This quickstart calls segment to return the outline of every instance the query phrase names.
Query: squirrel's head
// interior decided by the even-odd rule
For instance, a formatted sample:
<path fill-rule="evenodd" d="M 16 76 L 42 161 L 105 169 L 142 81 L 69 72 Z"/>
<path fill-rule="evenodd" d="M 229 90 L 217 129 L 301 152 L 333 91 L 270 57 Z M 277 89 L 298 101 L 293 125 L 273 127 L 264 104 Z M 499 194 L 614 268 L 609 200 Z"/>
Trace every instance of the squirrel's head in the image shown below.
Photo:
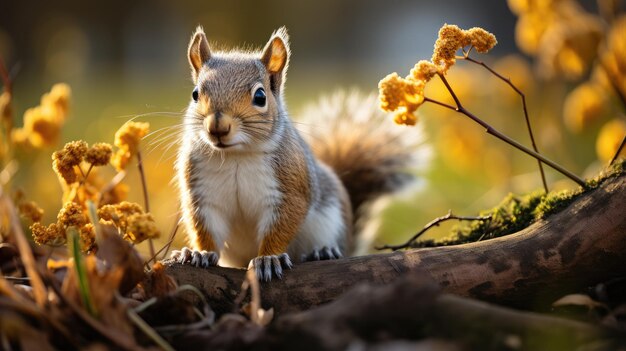
<path fill-rule="evenodd" d="M 189 44 L 188 53 L 192 78 L 195 86 L 187 113 L 186 125 L 200 140 L 219 150 L 238 150 L 243 151 L 264 150 L 268 147 L 276 147 L 278 131 L 284 111 L 282 104 L 282 96 L 290 53 L 287 31 L 284 27 L 275 31 L 261 52 L 244 52 L 235 50 L 230 52 L 212 52 L 202 28 L 198 27 Z"/>

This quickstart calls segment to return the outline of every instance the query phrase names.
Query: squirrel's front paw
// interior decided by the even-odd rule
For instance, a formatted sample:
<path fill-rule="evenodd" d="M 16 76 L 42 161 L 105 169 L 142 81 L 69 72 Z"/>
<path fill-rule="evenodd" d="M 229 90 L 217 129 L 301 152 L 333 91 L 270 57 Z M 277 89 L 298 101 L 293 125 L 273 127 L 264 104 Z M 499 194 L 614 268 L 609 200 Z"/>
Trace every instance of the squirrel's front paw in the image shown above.
<path fill-rule="evenodd" d="M 181 264 L 187 264 L 198 267 L 207 268 L 211 266 L 217 266 L 219 256 L 216 252 L 203 250 L 201 251 L 196 250 L 192 250 L 185 246 L 182 250 L 176 250 L 172 251 L 170 258 Z"/>
<path fill-rule="evenodd" d="M 318 250 L 314 249 L 309 255 L 303 254 L 301 257 L 301 262 L 326 260 L 337 259 L 341 258 L 343 256 L 340 251 L 340 250 L 334 247 L 330 248 L 328 247 L 324 247 Z"/>
<path fill-rule="evenodd" d="M 282 279 L 284 269 L 292 269 L 292 263 L 288 254 L 286 252 L 279 255 L 261 256 L 255 258 L 250 261 L 248 269 L 254 269 L 258 279 L 261 281 L 271 281 L 273 275 L 279 279 Z"/>

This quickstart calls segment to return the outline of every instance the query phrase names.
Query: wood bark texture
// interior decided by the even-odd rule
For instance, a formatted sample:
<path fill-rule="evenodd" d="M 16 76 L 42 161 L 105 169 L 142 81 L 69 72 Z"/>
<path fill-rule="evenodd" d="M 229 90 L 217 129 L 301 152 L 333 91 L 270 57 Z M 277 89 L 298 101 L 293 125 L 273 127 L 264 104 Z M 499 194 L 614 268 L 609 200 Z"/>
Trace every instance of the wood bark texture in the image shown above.
<path fill-rule="evenodd" d="M 454 246 L 418 249 L 335 260 L 298 264 L 281 279 L 261 284 L 261 298 L 264 308 L 273 307 L 278 314 L 301 311 L 332 301 L 358 283 L 389 284 L 406 275 L 423 276 L 433 279 L 444 292 L 515 307 L 536 307 L 546 306 L 560 296 L 618 276 L 626 276 L 626 174 L 606 179 L 599 187 L 578 197 L 565 209 L 514 234 L 490 240 Z M 181 284 L 192 284 L 203 292 L 216 312 L 230 312 L 238 308 L 235 303 L 245 276 L 245 270 L 220 267 L 202 269 L 166 261 L 167 272 Z"/>

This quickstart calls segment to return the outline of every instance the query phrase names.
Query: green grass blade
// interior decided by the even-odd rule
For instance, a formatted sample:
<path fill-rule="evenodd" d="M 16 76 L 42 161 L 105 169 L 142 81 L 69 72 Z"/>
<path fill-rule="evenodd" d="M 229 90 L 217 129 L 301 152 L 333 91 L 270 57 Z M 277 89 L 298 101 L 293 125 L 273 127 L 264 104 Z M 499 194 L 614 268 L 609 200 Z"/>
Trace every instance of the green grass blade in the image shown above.
<path fill-rule="evenodd" d="M 89 285 L 87 273 L 84 259 L 80 250 L 80 237 L 76 227 L 69 227 L 67 230 L 68 240 L 67 238 L 69 254 L 74 258 L 74 265 L 76 270 L 78 283 L 79 293 L 86 310 L 91 316 L 98 317 L 92 301 L 89 289 Z"/>

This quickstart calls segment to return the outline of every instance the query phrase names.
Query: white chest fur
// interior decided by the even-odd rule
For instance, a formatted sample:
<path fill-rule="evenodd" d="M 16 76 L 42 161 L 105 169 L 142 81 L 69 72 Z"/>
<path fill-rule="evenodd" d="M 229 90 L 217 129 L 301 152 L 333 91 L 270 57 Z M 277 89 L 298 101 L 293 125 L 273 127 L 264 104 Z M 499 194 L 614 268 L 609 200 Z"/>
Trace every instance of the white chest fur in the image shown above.
<path fill-rule="evenodd" d="M 192 196 L 197 203 L 197 210 L 221 251 L 222 264 L 244 266 L 252 258 L 258 255 L 258 248 L 261 240 L 274 221 L 275 208 L 279 203 L 282 195 L 270 160 L 264 155 L 234 155 L 228 154 L 222 159 L 219 155 L 215 154 L 193 166 L 197 177 L 190 189 Z"/>

